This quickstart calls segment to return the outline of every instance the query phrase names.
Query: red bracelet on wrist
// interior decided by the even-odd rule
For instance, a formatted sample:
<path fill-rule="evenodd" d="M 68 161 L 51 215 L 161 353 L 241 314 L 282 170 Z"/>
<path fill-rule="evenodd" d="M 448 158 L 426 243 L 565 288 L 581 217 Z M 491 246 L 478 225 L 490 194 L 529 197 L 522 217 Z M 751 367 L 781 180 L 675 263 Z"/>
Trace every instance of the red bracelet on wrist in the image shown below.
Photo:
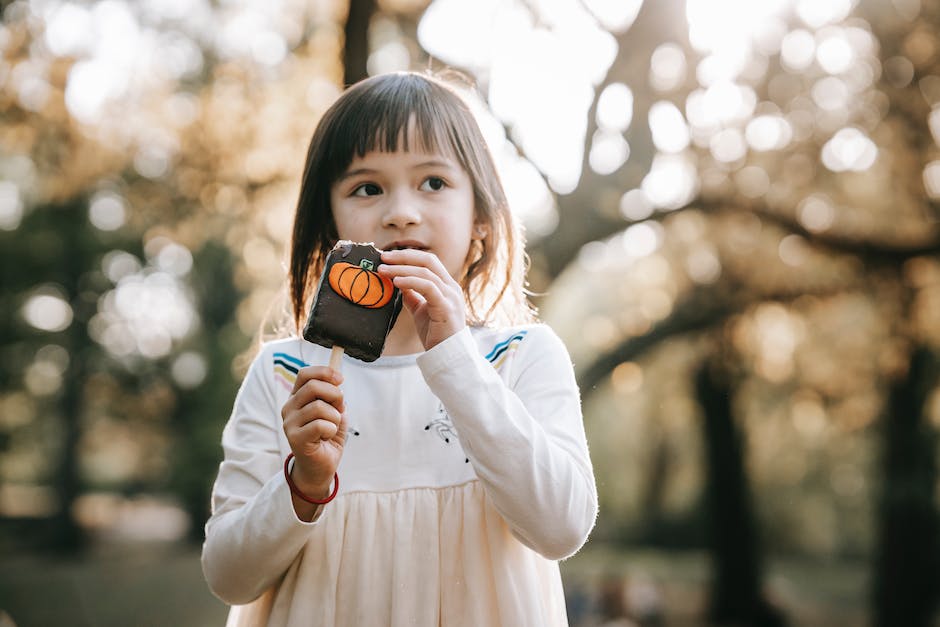
<path fill-rule="evenodd" d="M 338 473 L 334 473 L 334 488 L 331 494 L 324 499 L 314 499 L 301 492 L 292 479 L 290 475 L 289 466 L 290 461 L 294 458 L 294 454 L 290 453 L 285 460 L 284 469 L 284 474 L 288 485 L 292 493 L 301 499 L 309 503 L 319 505 L 328 503 L 334 499 L 338 492 L 339 482 Z"/>

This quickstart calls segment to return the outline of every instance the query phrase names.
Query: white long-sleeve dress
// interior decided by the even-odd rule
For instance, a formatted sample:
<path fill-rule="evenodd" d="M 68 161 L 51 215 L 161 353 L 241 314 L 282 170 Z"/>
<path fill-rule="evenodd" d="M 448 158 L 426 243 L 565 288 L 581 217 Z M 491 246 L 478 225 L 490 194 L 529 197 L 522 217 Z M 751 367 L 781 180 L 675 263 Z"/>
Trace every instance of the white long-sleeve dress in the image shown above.
<path fill-rule="evenodd" d="M 248 370 L 222 438 L 224 456 L 214 488 L 201 563 L 212 592 L 232 606 L 228 625 L 326 626 L 511 627 L 568 625 L 557 560 L 573 554 L 583 545 L 594 523 L 597 509 L 596 489 L 582 422 L 580 400 L 569 356 L 560 339 L 544 324 L 500 329 L 468 328 L 420 355 L 384 356 L 369 364 L 345 356 L 342 365 L 349 434 L 339 469 L 340 486 L 337 498 L 319 509 L 312 523 L 296 517 L 282 467 L 290 450 L 279 413 L 288 397 L 299 366 L 328 363 L 329 350 L 294 337 L 266 344 Z"/>

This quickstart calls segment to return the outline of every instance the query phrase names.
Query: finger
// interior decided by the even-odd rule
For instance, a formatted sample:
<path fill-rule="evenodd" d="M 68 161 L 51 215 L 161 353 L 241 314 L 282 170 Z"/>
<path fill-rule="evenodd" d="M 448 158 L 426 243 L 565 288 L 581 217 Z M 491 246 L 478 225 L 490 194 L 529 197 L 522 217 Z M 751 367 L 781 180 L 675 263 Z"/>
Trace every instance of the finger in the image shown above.
<path fill-rule="evenodd" d="M 300 412 L 307 411 L 312 404 L 319 400 L 333 407 L 340 412 L 345 411 L 345 401 L 341 390 L 331 384 L 316 380 L 311 380 L 289 397 L 281 409 L 282 419 L 286 422 L 292 415 L 296 415 Z"/>
<path fill-rule="evenodd" d="M 296 449 L 296 445 L 301 444 L 309 440 L 311 436 L 307 435 L 310 425 L 318 424 L 324 427 L 327 423 L 334 426 L 329 428 L 330 437 L 336 432 L 342 419 L 342 415 L 333 407 L 321 401 L 306 406 L 303 411 L 297 411 L 290 414 L 284 422 L 284 433 L 291 444 L 291 447 Z"/>
<path fill-rule="evenodd" d="M 319 420 L 308 423 L 294 433 L 296 440 L 307 444 L 316 443 L 323 441 L 331 441 L 341 446 L 344 445 L 348 435 L 348 422 L 344 414 L 339 423 L 334 423 L 329 421 Z"/>
<path fill-rule="evenodd" d="M 418 278 L 436 285 L 442 292 L 452 288 L 456 288 L 457 284 L 449 274 L 444 277 L 440 276 L 430 269 L 422 266 L 404 265 L 392 265 L 384 264 L 379 266 L 379 273 L 391 279 L 398 286 L 397 280 L 401 278 L 410 277 Z"/>
<path fill-rule="evenodd" d="M 341 414 L 336 408 L 320 400 L 317 400 L 299 409 L 289 412 L 284 421 L 284 429 L 289 438 L 297 431 L 303 429 L 306 425 L 319 420 L 324 420 L 338 425 L 341 420 Z"/>
<path fill-rule="evenodd" d="M 337 437 L 340 428 L 339 424 L 328 420 L 318 419 L 306 424 L 300 429 L 297 430 L 296 434 L 301 441 L 308 443 L 332 440 Z"/>
<path fill-rule="evenodd" d="M 463 293 L 442 289 L 435 282 L 411 276 L 408 277 L 396 277 L 393 281 L 394 285 L 404 292 L 412 291 L 420 296 L 429 308 L 438 311 L 453 311 L 463 304 Z"/>
<path fill-rule="evenodd" d="M 289 402 L 299 408 L 318 399 L 326 401 L 339 409 L 343 401 L 343 393 L 341 389 L 334 384 L 320 380 L 312 379 L 296 390 Z"/>
<path fill-rule="evenodd" d="M 402 290 L 403 298 L 403 304 L 412 312 L 416 311 L 419 307 L 427 302 L 425 298 L 418 291 L 406 289 Z"/>
<path fill-rule="evenodd" d="M 298 371 L 292 391 L 292 394 L 309 381 L 315 379 L 332 383 L 338 387 L 342 381 L 342 373 L 326 366 L 306 366 Z"/>
<path fill-rule="evenodd" d="M 429 252 L 415 249 L 403 249 L 401 250 L 387 251 L 383 252 L 381 256 L 383 264 L 387 265 L 391 268 L 412 267 L 419 267 L 426 268 L 435 275 L 449 280 L 453 280 L 449 273 L 437 255 Z M 380 264 L 379 268 L 380 272 L 382 268 Z"/>
<path fill-rule="evenodd" d="M 341 445 L 345 444 L 348 434 L 348 421 L 346 416 L 344 412 L 341 418 L 340 422 L 337 426 L 337 431 L 334 439 Z"/>
<path fill-rule="evenodd" d="M 434 253 L 424 250 L 413 248 L 383 251 L 381 254 L 381 258 L 384 263 L 422 265 L 437 264 L 442 266 L 438 257 Z"/>

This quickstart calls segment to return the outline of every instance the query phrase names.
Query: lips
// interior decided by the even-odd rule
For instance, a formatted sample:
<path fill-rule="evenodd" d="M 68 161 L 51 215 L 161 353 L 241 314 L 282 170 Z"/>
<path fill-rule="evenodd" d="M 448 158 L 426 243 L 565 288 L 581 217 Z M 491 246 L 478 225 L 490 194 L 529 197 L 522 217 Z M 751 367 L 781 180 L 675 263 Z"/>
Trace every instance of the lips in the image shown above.
<path fill-rule="evenodd" d="M 430 248 L 420 241 L 412 240 L 401 240 L 391 242 L 383 246 L 383 250 L 397 250 L 414 249 L 427 251 Z"/>

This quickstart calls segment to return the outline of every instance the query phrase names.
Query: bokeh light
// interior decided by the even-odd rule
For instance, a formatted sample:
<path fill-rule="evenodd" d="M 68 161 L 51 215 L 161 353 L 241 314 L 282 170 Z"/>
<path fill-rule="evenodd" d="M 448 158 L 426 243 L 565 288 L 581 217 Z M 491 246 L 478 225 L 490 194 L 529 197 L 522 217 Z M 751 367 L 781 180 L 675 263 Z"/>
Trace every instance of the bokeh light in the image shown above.
<path fill-rule="evenodd" d="M 878 155 L 878 149 L 874 142 L 865 134 L 857 128 L 851 127 L 840 129 L 822 148 L 822 162 L 829 169 L 835 172 L 854 171 L 865 171 L 872 167 Z"/>
<path fill-rule="evenodd" d="M 622 83 L 616 82 L 606 86 L 597 99 L 596 119 L 599 128 L 609 132 L 625 132 L 631 123 L 633 112 L 633 94 L 629 87 Z"/>
<path fill-rule="evenodd" d="M 643 179 L 641 187 L 646 197 L 654 207 L 664 209 L 677 209 L 687 204 L 694 196 L 698 188 L 698 178 L 695 166 L 688 156 L 684 154 L 670 154 L 657 155 L 654 159 L 649 172 Z"/>
<path fill-rule="evenodd" d="M 57 285 L 45 285 L 36 288 L 23 305 L 21 312 L 24 319 L 35 328 L 43 331 L 54 332 L 64 331 L 73 321 L 73 311 L 62 290 Z"/>
<path fill-rule="evenodd" d="M 89 323 L 89 332 L 92 338 L 117 358 L 126 358 L 137 355 L 150 359 L 157 359 L 169 355 L 177 344 L 199 328 L 199 318 L 194 306 L 193 297 L 184 281 L 192 266 L 192 255 L 186 247 L 163 236 L 154 236 L 145 243 L 146 265 L 130 253 L 118 250 L 107 253 L 102 260 L 102 271 L 114 284 L 114 288 L 106 292 L 98 301 L 98 310 Z"/>
<path fill-rule="evenodd" d="M 598 130 L 593 137 L 589 154 L 589 166 L 597 173 L 603 175 L 611 174 L 619 169 L 628 159 L 630 152 L 629 145 L 620 133 Z"/>
<path fill-rule="evenodd" d="M 681 112 L 672 102 L 660 101 L 655 103 L 650 107 L 648 122 L 654 145 L 659 150 L 665 153 L 677 153 L 686 149 L 690 142 L 688 126 Z"/>
<path fill-rule="evenodd" d="M 924 168 L 923 173 L 923 180 L 925 189 L 929 197 L 933 199 L 940 199 L 940 160 L 930 161 Z"/>
<path fill-rule="evenodd" d="M 11 181 L 0 181 L 0 229 L 10 231 L 14 230 L 19 226 L 23 216 L 24 209 L 18 186 Z"/>
<path fill-rule="evenodd" d="M 662 228 L 660 224 L 655 222 L 644 222 L 632 225 L 625 230 L 622 235 L 622 244 L 625 253 L 633 257 L 645 257 L 655 252 L 660 246 L 662 242 Z"/>
<path fill-rule="evenodd" d="M 805 30 L 797 29 L 788 33 L 784 38 L 781 44 L 781 60 L 786 68 L 795 72 L 806 70 L 814 62 L 816 42 L 812 34 Z"/>
<path fill-rule="evenodd" d="M 103 231 L 112 231 L 118 229 L 125 223 L 126 217 L 126 210 L 123 200 L 119 195 L 108 192 L 102 192 L 95 195 L 91 200 L 89 207 L 89 220 L 95 227 Z"/>
<path fill-rule="evenodd" d="M 628 220 L 633 221 L 637 221 L 644 220 L 652 215 L 655 208 L 641 189 L 631 189 L 624 193 L 619 202 L 619 208 L 621 215 Z"/>
<path fill-rule="evenodd" d="M 658 91 L 668 92 L 678 88 L 686 80 L 687 68 L 687 61 L 684 51 L 678 44 L 670 42 L 659 45 L 652 54 L 650 62 L 650 85 Z"/>
<path fill-rule="evenodd" d="M 816 49 L 816 59 L 822 69 L 830 74 L 834 75 L 843 73 L 853 67 L 855 59 L 855 53 L 843 30 L 834 28 L 830 30 L 819 33 Z"/>
<path fill-rule="evenodd" d="M 855 6 L 857 0 L 799 0 L 796 4 L 797 15 L 811 28 L 819 28 L 827 24 L 844 20 Z"/>
<path fill-rule="evenodd" d="M 813 194 L 800 202 L 798 209 L 798 218 L 801 224 L 806 227 L 809 231 L 816 232 L 823 232 L 830 228 L 833 224 L 835 219 L 836 213 L 834 208 L 829 200 L 823 196 L 818 194 Z"/>
<path fill-rule="evenodd" d="M 192 389 L 197 387 L 202 384 L 207 375 L 208 369 L 208 365 L 204 356 L 199 353 L 192 351 L 186 351 L 179 354 L 173 361 L 171 368 L 171 373 L 174 380 L 184 389 Z"/>

